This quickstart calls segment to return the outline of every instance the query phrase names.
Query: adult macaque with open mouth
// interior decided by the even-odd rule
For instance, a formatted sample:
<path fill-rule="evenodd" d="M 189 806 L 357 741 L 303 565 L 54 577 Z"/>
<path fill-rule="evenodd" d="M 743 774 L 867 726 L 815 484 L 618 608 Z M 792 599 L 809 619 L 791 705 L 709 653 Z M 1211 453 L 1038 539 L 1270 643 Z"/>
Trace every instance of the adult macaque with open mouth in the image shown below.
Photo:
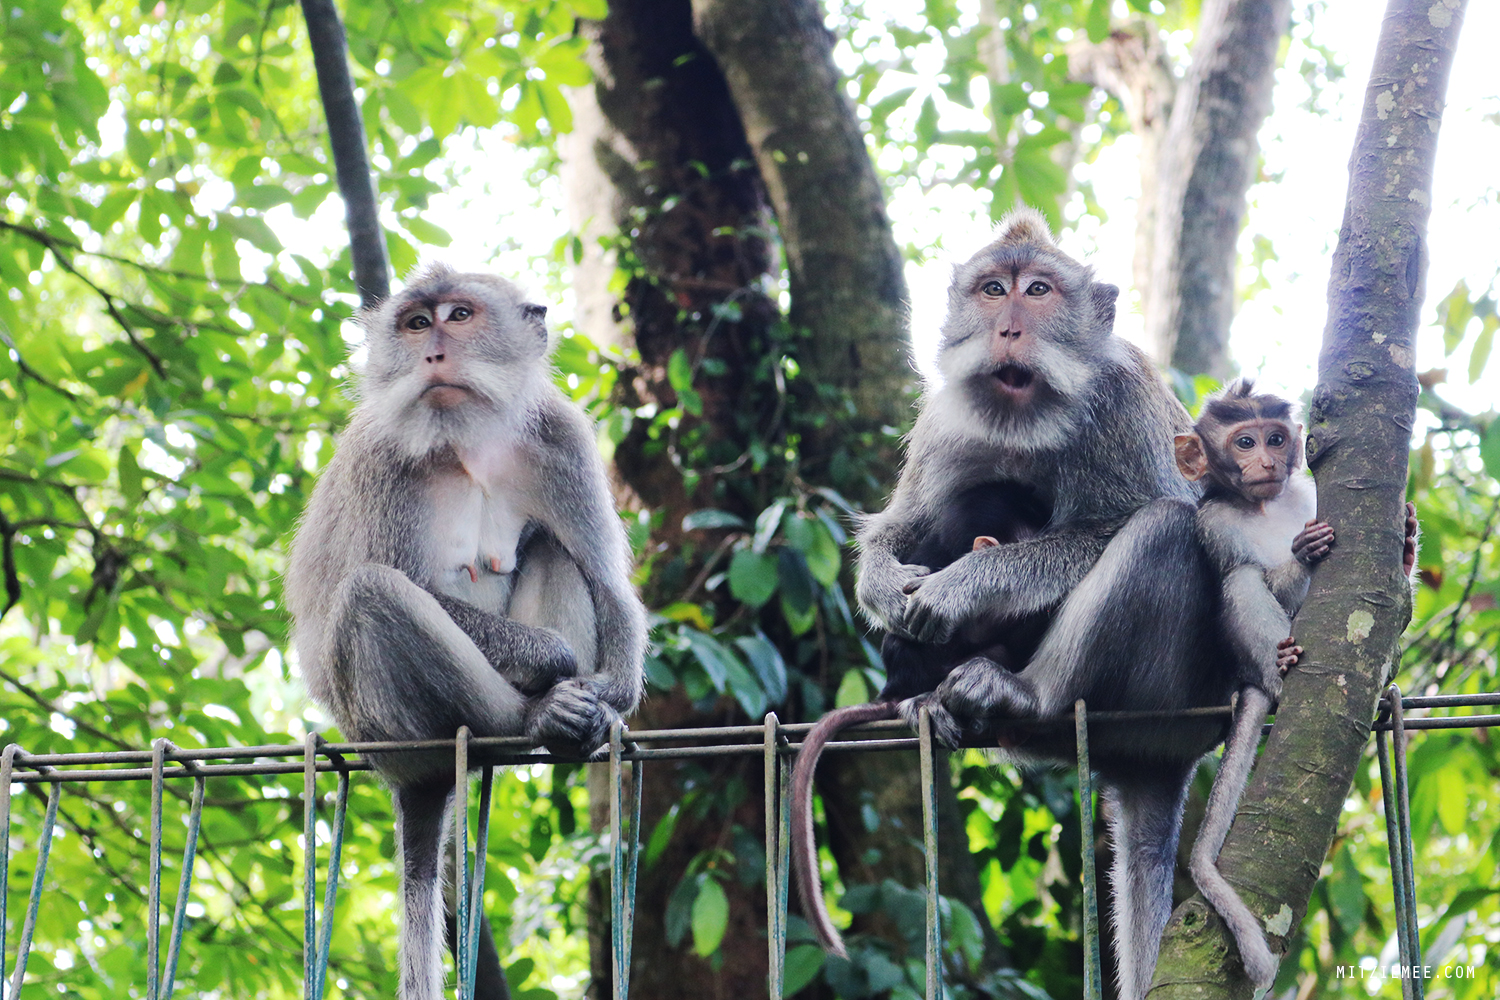
<path fill-rule="evenodd" d="M 1226 704 L 1235 678 L 1220 667 L 1216 579 L 1194 531 L 1197 489 L 1176 471 L 1173 437 L 1190 429 L 1190 420 L 1142 352 L 1112 334 L 1117 290 L 1057 248 L 1041 215 L 1025 209 L 1003 220 L 996 240 L 954 270 L 938 363 L 944 382 L 925 397 L 891 503 L 861 527 L 857 595 L 863 610 L 877 625 L 906 642 L 934 649 L 976 631 L 1006 652 L 1001 660 L 979 652 L 923 676 L 935 689 L 872 708 L 913 721 L 926 706 L 938 738 L 949 745 L 1006 731 L 1008 721 L 1064 716 L 1083 697 L 1091 710 L 1168 710 Z M 1186 786 L 1199 757 L 1223 737 L 1220 720 L 1099 726 L 1091 734 L 1091 754 L 1111 804 L 1115 945 L 1123 1000 L 1137 1000 L 1146 992 L 1170 906 L 1173 869 Z M 942 567 L 921 563 L 923 544 L 977 497 L 997 492 L 1023 497 L 1042 518 L 1012 517 L 1003 531 L 978 531 L 1001 542 L 967 548 Z M 818 886 L 810 819 L 794 829 L 804 911 L 828 947 L 838 947 Z M 1073 763 L 1074 741 L 1070 726 L 1065 733 L 1034 731 L 1012 757 L 1024 761 Z"/>

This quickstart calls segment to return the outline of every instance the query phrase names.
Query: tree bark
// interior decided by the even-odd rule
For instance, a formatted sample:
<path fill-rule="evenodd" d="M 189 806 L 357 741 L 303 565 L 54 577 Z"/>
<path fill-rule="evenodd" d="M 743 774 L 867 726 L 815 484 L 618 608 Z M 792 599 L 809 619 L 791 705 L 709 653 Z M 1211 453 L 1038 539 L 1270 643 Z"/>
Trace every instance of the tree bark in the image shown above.
<path fill-rule="evenodd" d="M 1386 13 L 1351 163 L 1349 197 L 1330 280 L 1330 307 L 1306 451 L 1319 485 L 1319 517 L 1336 527 L 1338 545 L 1320 569 L 1294 629 L 1307 654 L 1287 679 L 1275 725 L 1220 857 L 1220 869 L 1269 927 L 1274 948 L 1285 948 L 1304 914 L 1368 739 L 1375 703 L 1399 659 L 1399 640 L 1410 615 L 1410 591 L 1401 570 L 1407 459 L 1418 391 L 1414 368 L 1414 338 L 1424 291 L 1426 226 L 1431 202 L 1432 169 L 1447 80 L 1462 20 L 1464 0 L 1391 0 Z M 1222 924 L 1198 897 L 1178 908 L 1164 938 L 1152 997 L 1247 998 L 1253 995 Z"/>
<path fill-rule="evenodd" d="M 369 164 L 364 130 L 349 68 L 345 32 L 333 0 L 301 0 L 326 120 L 339 189 L 345 204 L 355 282 L 363 306 L 370 307 L 390 294 L 390 269 L 384 235 L 379 221 L 376 188 Z"/>
<path fill-rule="evenodd" d="M 856 425 L 900 425 L 911 383 L 902 263 L 885 211 L 883 193 L 832 57 L 832 36 L 824 24 L 821 5 L 810 0 L 692 0 L 696 29 L 724 73 L 777 218 L 786 254 L 791 296 L 789 322 L 812 333 L 805 355 L 823 383 L 838 388 L 850 398 Z M 845 435 L 850 429 L 842 419 L 829 425 L 828 435 Z M 832 436 L 813 450 L 834 451 Z"/>
<path fill-rule="evenodd" d="M 1159 160 L 1149 283 L 1141 287 L 1145 332 L 1158 360 L 1191 374 L 1206 372 L 1222 379 L 1231 373 L 1227 339 L 1234 308 L 1236 246 L 1245 211 L 1245 197 L 1260 158 L 1256 135 L 1270 109 L 1277 49 L 1289 22 L 1290 0 L 1207 0 L 1201 15 L 1190 68 L 1177 86 Z M 1152 181 L 1143 174 L 1143 187 Z"/>

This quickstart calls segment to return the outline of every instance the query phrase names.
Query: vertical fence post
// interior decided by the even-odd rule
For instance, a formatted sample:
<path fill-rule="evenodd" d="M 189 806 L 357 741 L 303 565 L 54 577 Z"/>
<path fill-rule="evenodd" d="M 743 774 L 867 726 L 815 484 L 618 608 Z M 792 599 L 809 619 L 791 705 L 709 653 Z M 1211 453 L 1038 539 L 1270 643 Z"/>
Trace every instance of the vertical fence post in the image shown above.
<path fill-rule="evenodd" d="M 632 817 L 629 830 L 630 846 L 626 850 L 624 824 L 623 735 L 625 728 L 623 722 L 617 721 L 611 727 L 609 747 L 610 787 L 611 884 L 612 1000 L 628 1000 L 635 898 L 640 842 L 640 822 L 643 785 L 643 766 L 640 760 L 632 761 Z"/>
<path fill-rule="evenodd" d="M 1089 747 L 1086 701 L 1079 699 L 1075 704 L 1075 715 L 1080 803 L 1084 940 L 1084 997 L 1088 1000 L 1098 1000 L 1102 996 L 1101 969 L 1094 834 L 1093 791 Z"/>
<path fill-rule="evenodd" d="M 172 745 L 166 738 L 159 738 L 152 743 L 151 768 L 151 794 L 148 891 L 146 919 L 148 968 L 146 996 L 148 1000 L 158 1000 L 160 987 L 160 917 L 161 873 L 163 846 L 163 804 L 165 755 Z"/>
<path fill-rule="evenodd" d="M 780 813 L 781 772 L 778 749 L 779 721 L 774 712 L 768 712 L 764 718 L 764 792 L 768 950 L 768 997 L 772 1000 L 780 1000 L 783 991 L 786 936 L 784 907 L 778 905 L 779 888 L 782 882 L 782 817 Z"/>
<path fill-rule="evenodd" d="M 186 909 L 190 893 L 205 790 L 205 777 L 200 774 L 195 777 L 189 814 L 183 858 L 171 929 L 171 937 L 159 996 L 164 1000 L 171 1000 L 174 989 L 175 979 L 186 916 Z"/>
<path fill-rule="evenodd" d="M 469 922 L 464 932 L 467 943 L 466 963 L 462 968 L 462 997 L 473 998 L 477 971 L 477 958 L 479 935 L 483 914 L 483 895 L 486 873 L 489 827 L 494 771 L 493 766 L 487 765 L 482 768 L 480 803 L 477 820 L 474 867 L 469 894 Z M 461 792 L 467 801 L 466 783 Z"/>
<path fill-rule="evenodd" d="M 453 803 L 456 920 L 455 927 L 455 963 L 458 982 L 457 993 L 465 1000 L 469 1000 L 472 992 L 465 992 L 463 986 L 464 974 L 469 965 L 469 922 L 473 916 L 470 911 L 468 853 L 468 753 L 471 730 L 465 724 L 456 731 L 454 755 L 454 775 L 455 785 Z"/>
<path fill-rule="evenodd" d="M 304 740 L 304 899 L 304 1000 L 315 1000 L 314 980 L 316 961 L 316 912 L 315 908 L 316 878 L 316 770 L 317 748 L 321 738 L 317 733 L 308 732 Z"/>
<path fill-rule="evenodd" d="M 1399 689 L 1392 685 L 1391 732 L 1394 760 L 1398 842 L 1405 885 L 1403 894 L 1406 901 L 1405 923 L 1409 946 L 1410 963 L 1413 968 L 1420 967 L 1422 960 L 1416 905 L 1413 848 L 1409 801 L 1403 702 Z M 1410 975 L 1404 981 L 1411 983 L 1413 1000 L 1422 1000 L 1425 992 L 1424 983 L 1420 976 Z"/>
<path fill-rule="evenodd" d="M 26 915 L 18 943 L 18 951 L 9 994 L 11 1000 L 19 998 L 38 913 L 42 889 L 61 792 L 61 780 L 52 782 L 45 817 L 38 840 L 38 856 Z M 8 790 L 10 773 L 4 775 Z M 6 819 L 7 837 L 9 816 L 7 811 Z M 43 773 L 50 772 L 51 768 L 42 768 Z"/>
<path fill-rule="evenodd" d="M 18 744 L 11 743 L 0 754 L 0 1000 L 4 998 L 6 958 L 9 845 L 12 777 L 15 757 L 21 750 Z"/>
<path fill-rule="evenodd" d="M 1401 831 L 1404 811 L 1397 804 L 1398 794 L 1397 781 L 1393 775 L 1385 731 L 1376 731 L 1377 755 L 1379 759 L 1392 881 L 1399 963 L 1408 969 L 1416 962 L 1411 930 L 1415 923 L 1413 894 L 1408 891 L 1407 855 L 1402 846 L 1404 837 Z M 1401 707 L 1401 692 L 1394 683 L 1386 689 L 1387 706 L 1380 714 L 1379 721 L 1391 721 L 1395 745 L 1399 746 L 1405 735 L 1395 736 L 1395 718 Z M 1415 1000 L 1417 985 L 1411 976 L 1405 976 L 1401 979 L 1403 1000 Z M 1404 765 L 1404 749 L 1400 759 Z"/>
<path fill-rule="evenodd" d="M 922 796 L 924 857 L 926 873 L 926 975 L 925 992 L 926 1000 L 938 1000 L 940 991 L 941 929 L 938 875 L 936 797 L 931 724 L 928 710 L 924 706 L 919 713 L 919 750 Z"/>

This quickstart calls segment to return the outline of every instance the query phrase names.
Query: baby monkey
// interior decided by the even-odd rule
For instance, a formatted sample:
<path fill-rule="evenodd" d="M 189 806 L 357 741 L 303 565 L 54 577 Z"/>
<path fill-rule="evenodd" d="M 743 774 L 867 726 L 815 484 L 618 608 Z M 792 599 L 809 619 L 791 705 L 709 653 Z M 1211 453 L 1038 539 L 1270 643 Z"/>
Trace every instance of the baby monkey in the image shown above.
<path fill-rule="evenodd" d="M 1217 869 L 1217 860 L 1253 765 L 1262 726 L 1280 693 L 1283 676 L 1302 652 L 1289 635 L 1293 618 L 1307 595 L 1312 568 L 1327 555 L 1335 541 L 1332 527 L 1316 519 L 1316 495 L 1312 479 L 1301 472 L 1301 426 L 1291 423 L 1291 404 L 1277 396 L 1253 392 L 1253 381 L 1241 378 L 1207 401 L 1192 432 L 1174 437 L 1178 469 L 1189 481 L 1205 480 L 1205 491 L 1197 513 L 1200 539 L 1219 571 L 1222 588 L 1221 623 L 1238 675 L 1238 708 L 1191 860 L 1191 872 L 1200 890 L 1227 923 L 1237 943 L 1246 973 L 1258 989 L 1271 985 L 1278 965 L 1256 918 Z"/>

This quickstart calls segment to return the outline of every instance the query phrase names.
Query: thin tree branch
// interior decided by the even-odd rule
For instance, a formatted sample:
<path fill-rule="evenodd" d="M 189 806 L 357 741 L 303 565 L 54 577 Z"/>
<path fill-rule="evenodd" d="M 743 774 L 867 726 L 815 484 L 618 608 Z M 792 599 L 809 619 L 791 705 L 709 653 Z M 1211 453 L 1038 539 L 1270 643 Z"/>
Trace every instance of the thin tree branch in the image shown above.
<path fill-rule="evenodd" d="M 345 33 L 333 0 L 302 0 L 301 4 L 308 29 L 340 192 L 345 203 L 355 281 L 363 306 L 370 307 L 389 295 L 389 265 L 383 233 L 379 220 L 377 195 L 368 160 L 364 130 L 349 68 Z"/>

